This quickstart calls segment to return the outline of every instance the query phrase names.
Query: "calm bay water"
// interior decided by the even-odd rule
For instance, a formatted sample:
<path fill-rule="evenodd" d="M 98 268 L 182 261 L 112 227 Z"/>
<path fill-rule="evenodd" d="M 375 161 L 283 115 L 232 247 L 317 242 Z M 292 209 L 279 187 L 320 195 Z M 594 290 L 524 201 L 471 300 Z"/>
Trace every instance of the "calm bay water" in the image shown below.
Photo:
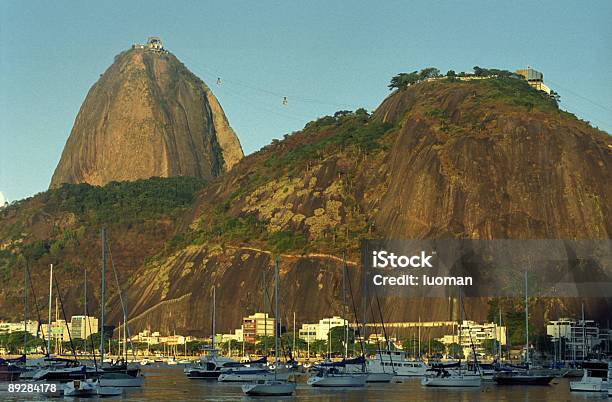
<path fill-rule="evenodd" d="M 501 401 L 513 402 L 518 401 L 553 401 L 557 402 L 570 401 L 608 401 L 606 393 L 569 393 L 569 379 L 555 379 L 550 386 L 497 386 L 493 384 L 486 384 L 480 389 L 446 389 L 421 387 L 419 379 L 409 379 L 400 383 L 384 384 L 372 384 L 360 389 L 314 389 L 300 382 L 293 397 L 271 398 L 256 398 L 244 396 L 239 384 L 225 384 L 203 380 L 190 380 L 185 377 L 181 367 L 145 367 L 145 386 L 140 389 L 126 389 L 122 397 L 112 398 L 104 398 L 105 401 L 160 401 L 164 402 L 193 401 L 235 401 L 240 400 L 311 401 L 331 402 L 344 401 L 488 401 L 494 402 Z M 27 401 L 54 400 L 41 395 L 13 394 L 7 392 L 7 383 L 0 383 L 0 401 Z M 79 398 L 60 398 L 64 400 L 78 401 Z"/>

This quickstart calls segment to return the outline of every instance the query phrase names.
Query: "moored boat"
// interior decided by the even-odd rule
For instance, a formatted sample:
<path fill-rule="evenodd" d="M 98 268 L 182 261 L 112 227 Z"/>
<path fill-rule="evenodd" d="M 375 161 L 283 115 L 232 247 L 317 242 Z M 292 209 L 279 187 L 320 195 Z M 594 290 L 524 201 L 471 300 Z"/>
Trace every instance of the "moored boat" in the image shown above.
<path fill-rule="evenodd" d="M 570 391 L 597 392 L 607 392 L 610 388 L 610 384 L 608 376 L 608 363 L 604 362 L 583 362 L 583 376 L 580 381 L 574 381 L 570 382 Z"/>
<path fill-rule="evenodd" d="M 245 394 L 252 396 L 291 396 L 295 390 L 296 384 L 279 380 L 261 380 L 256 382 L 242 385 L 242 389 Z"/>

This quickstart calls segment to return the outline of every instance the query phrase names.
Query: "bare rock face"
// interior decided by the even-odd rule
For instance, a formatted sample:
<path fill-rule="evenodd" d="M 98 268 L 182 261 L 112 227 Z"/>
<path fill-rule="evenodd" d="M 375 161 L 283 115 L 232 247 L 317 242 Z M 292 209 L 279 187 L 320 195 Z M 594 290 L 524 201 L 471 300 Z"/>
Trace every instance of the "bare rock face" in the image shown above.
<path fill-rule="evenodd" d="M 50 184 L 51 189 L 66 183 L 86 183 L 102 185 L 111 181 L 127 181 L 152 177 L 191 176 L 202 178 L 213 178 L 228 170 L 243 157 L 242 148 L 219 103 L 205 83 L 192 73 L 172 53 L 143 49 L 131 49 L 116 56 L 115 61 L 90 90 L 77 116 L 76 120 Z"/>

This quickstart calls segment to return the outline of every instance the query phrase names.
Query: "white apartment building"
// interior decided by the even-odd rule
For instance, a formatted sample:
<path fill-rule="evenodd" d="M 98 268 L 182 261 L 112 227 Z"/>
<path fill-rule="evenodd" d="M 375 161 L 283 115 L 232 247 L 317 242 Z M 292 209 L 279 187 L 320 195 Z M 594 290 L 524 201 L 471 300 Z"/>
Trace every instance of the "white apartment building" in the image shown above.
<path fill-rule="evenodd" d="M 300 338 L 308 342 L 312 342 L 316 340 L 327 340 L 329 331 L 333 328 L 339 326 L 350 325 L 348 321 L 345 321 L 345 319 L 338 316 L 332 316 L 334 317 L 320 319 L 318 323 L 306 324 L 302 324 L 302 328 L 299 329 L 299 338 Z"/>

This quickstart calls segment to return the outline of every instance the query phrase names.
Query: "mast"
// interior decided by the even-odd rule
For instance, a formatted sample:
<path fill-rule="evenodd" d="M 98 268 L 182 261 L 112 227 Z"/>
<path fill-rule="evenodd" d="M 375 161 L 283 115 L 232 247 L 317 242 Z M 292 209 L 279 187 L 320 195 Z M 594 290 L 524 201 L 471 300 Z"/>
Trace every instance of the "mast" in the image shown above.
<path fill-rule="evenodd" d="M 127 329 L 127 318 L 129 313 L 128 304 L 128 297 L 129 281 L 129 277 L 126 281 L 125 300 L 125 304 L 124 325 L 124 329 L 123 327 L 124 332 L 123 336 L 124 340 L 124 349 L 126 368 L 127 370 L 128 355 L 127 346 L 127 334 L 128 336 Z"/>
<path fill-rule="evenodd" d="M 24 265 L 24 356 L 27 356 L 27 341 L 28 333 L 27 329 L 28 317 L 28 292 L 27 263 L 28 263 L 26 259 L 26 265 Z"/>
<path fill-rule="evenodd" d="M 50 357 L 51 347 L 51 320 L 52 298 L 53 268 L 53 264 L 50 264 L 50 272 L 49 291 L 48 312 L 48 316 L 47 347 L 47 353 Z"/>
<path fill-rule="evenodd" d="M 212 318 L 212 348 L 214 351 L 215 347 L 215 343 L 216 323 L 216 287 L 213 286 L 213 298 L 212 311 L 213 309 Z"/>
<path fill-rule="evenodd" d="M 461 343 L 462 331 L 462 291 L 460 287 L 459 290 L 459 297 L 458 316 L 459 320 L 458 331 L 459 356 L 459 372 L 461 372 L 461 361 L 463 353 L 462 342 Z"/>
<path fill-rule="evenodd" d="M 264 267 L 263 274 L 263 297 L 264 319 L 264 353 L 267 357 L 267 299 L 266 301 L 267 297 L 266 274 L 265 269 Z"/>
<path fill-rule="evenodd" d="M 348 329 L 347 324 L 346 317 L 348 313 L 347 311 L 346 290 L 346 276 L 345 255 L 343 251 L 342 270 L 343 268 L 343 307 L 344 339 L 344 359 L 347 359 L 348 349 Z"/>
<path fill-rule="evenodd" d="M 529 367 L 529 338 L 528 317 L 528 279 L 527 272 L 526 270 L 524 274 L 525 284 L 525 315 L 526 349 L 526 359 L 527 367 Z"/>
<path fill-rule="evenodd" d="M 585 359 L 586 345 L 585 320 L 584 307 L 584 303 L 581 303 L 582 326 L 582 360 L 584 361 Z"/>
<path fill-rule="evenodd" d="M 276 380 L 276 375 L 278 364 L 278 351 L 279 347 L 278 340 L 278 334 L 276 330 L 279 324 L 278 319 L 278 255 L 275 258 L 275 296 L 274 300 L 275 306 L 275 319 L 276 317 L 275 326 L 275 371 L 274 369 L 275 376 Z"/>
<path fill-rule="evenodd" d="M 85 267 L 84 272 L 84 310 L 85 330 L 85 334 L 83 335 L 87 335 L 89 326 L 88 318 L 87 305 L 87 271 Z M 83 343 L 83 351 L 86 352 L 87 350 L 87 336 L 84 336 Z"/>
<path fill-rule="evenodd" d="M 502 356 L 502 348 L 501 344 L 502 336 L 502 322 L 501 305 L 499 308 L 499 340 L 498 347 L 499 353 L 498 351 L 500 362 L 501 364 Z"/>
<path fill-rule="evenodd" d="M 102 255 L 101 278 L 101 308 L 100 331 L 100 355 L 101 367 L 104 362 L 104 354 L 105 350 L 104 337 L 105 304 L 105 291 L 106 283 L 105 285 L 106 267 L 106 234 L 105 229 L 101 229 Z"/>

